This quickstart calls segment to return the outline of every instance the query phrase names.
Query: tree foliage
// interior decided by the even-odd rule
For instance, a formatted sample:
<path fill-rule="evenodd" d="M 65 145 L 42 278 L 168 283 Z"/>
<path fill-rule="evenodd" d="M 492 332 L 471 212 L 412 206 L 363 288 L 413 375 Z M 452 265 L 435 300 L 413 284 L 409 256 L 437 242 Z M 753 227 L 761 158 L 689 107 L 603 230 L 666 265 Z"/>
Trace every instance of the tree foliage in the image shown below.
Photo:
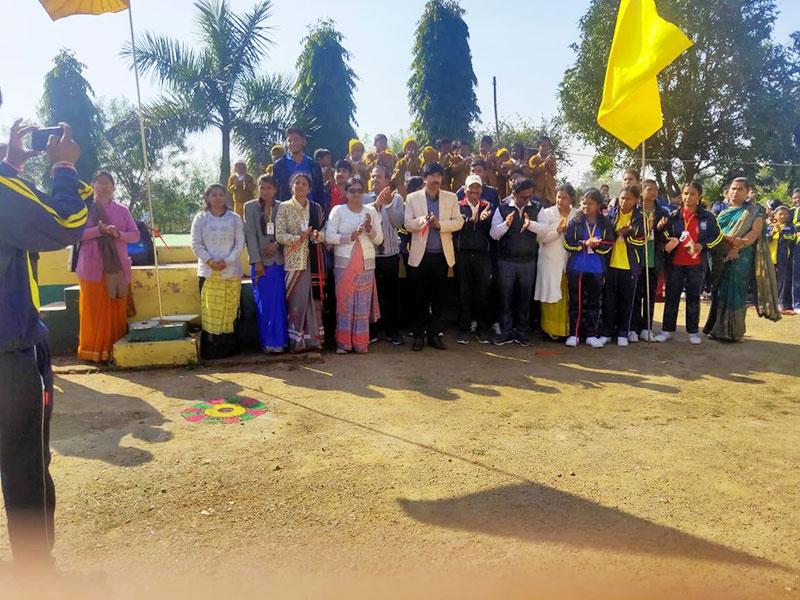
<path fill-rule="evenodd" d="M 94 93 L 90 85 L 83 75 L 85 65 L 78 61 L 73 52 L 63 48 L 54 59 L 54 67 L 46 75 L 44 81 L 44 91 L 39 108 L 39 115 L 45 126 L 53 126 L 61 122 L 67 122 L 72 126 L 74 137 L 81 147 L 81 155 L 76 165 L 80 177 L 86 180 L 91 179 L 99 164 L 98 154 L 101 141 L 100 136 L 103 127 L 101 115 L 93 101 Z"/>
<path fill-rule="evenodd" d="M 665 127 L 647 141 L 647 152 L 659 183 L 674 190 L 682 180 L 738 172 L 754 175 L 759 167 L 743 163 L 798 161 L 798 148 L 792 145 L 791 133 L 800 120 L 800 105 L 796 101 L 800 76 L 796 35 L 794 47 L 786 48 L 771 40 L 776 13 L 775 0 L 657 0 L 659 13 L 685 31 L 695 44 L 659 76 Z M 566 71 L 560 87 L 560 98 L 565 119 L 571 130 L 618 166 L 637 163 L 637 156 L 598 127 L 596 120 L 619 0 L 593 0 L 579 24 L 580 41 L 571 46 L 577 55 L 576 64 Z"/>
<path fill-rule="evenodd" d="M 468 27 L 463 19 L 464 11 L 456 0 L 428 0 L 416 28 L 411 69 L 412 74 L 408 82 L 408 98 L 414 121 L 412 126 L 416 134 L 422 138 L 430 140 L 447 137 L 473 141 L 473 124 L 480 116 L 475 90 L 477 79 L 473 70 Z"/>
<path fill-rule="evenodd" d="M 138 114 L 134 106 L 124 99 L 114 99 L 101 106 L 106 128 L 102 135 L 102 143 L 100 157 L 102 166 L 114 174 L 117 187 L 117 196 L 127 202 L 132 213 L 141 214 L 146 208 L 145 173 Z M 149 164 L 153 178 L 158 179 L 161 169 L 177 160 L 187 150 L 183 136 L 177 138 L 165 136 L 159 129 L 150 127 L 145 130 Z"/>
<path fill-rule="evenodd" d="M 295 99 L 293 108 L 296 121 L 309 132 L 310 148 L 314 149 L 323 147 L 329 149 L 335 157 L 342 157 L 347 153 L 348 141 L 356 136 L 354 128 L 356 107 L 353 95 L 358 77 L 349 65 L 350 53 L 342 46 L 343 36 L 336 29 L 333 20 L 317 22 L 303 41 L 303 49 L 296 63 L 297 77 L 294 88 Z"/>
<path fill-rule="evenodd" d="M 520 117 L 513 119 L 502 119 L 499 123 L 499 137 L 496 129 L 487 129 L 479 130 L 476 137 L 487 135 L 492 136 L 496 147 L 511 149 L 512 145 L 519 142 L 527 148 L 536 150 L 540 139 L 545 136 L 550 138 L 553 144 L 553 151 L 558 161 L 559 167 L 562 171 L 573 164 L 571 158 L 567 153 L 569 140 L 565 125 L 560 115 L 549 118 L 542 118 L 537 124 Z"/>
<path fill-rule="evenodd" d="M 228 0 L 197 0 L 194 4 L 200 36 L 196 44 L 190 45 L 168 37 L 147 33 L 137 41 L 136 62 L 142 71 L 148 73 L 169 91 L 147 108 L 148 121 L 167 135 L 204 131 L 211 127 L 219 129 L 221 136 L 220 182 L 226 181 L 230 171 L 230 149 L 232 140 L 241 145 L 243 141 L 251 138 L 254 123 L 267 126 L 275 116 L 274 106 L 284 99 L 285 89 L 282 78 L 266 77 L 259 74 L 259 67 L 271 44 L 268 22 L 272 7 L 271 0 L 259 0 L 251 10 L 242 14 L 233 13 Z M 132 50 L 128 43 L 122 54 L 132 61 Z"/>

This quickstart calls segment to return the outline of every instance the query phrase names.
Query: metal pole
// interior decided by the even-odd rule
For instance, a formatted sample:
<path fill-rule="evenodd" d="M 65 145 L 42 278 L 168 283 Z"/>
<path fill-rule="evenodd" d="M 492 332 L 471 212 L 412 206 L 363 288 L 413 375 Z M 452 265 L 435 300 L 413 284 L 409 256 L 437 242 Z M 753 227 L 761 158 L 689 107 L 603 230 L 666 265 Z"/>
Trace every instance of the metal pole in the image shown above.
<path fill-rule="evenodd" d="M 646 306 L 647 324 L 648 337 L 646 341 L 649 342 L 653 341 L 652 324 L 652 319 L 650 303 L 650 289 L 649 266 L 649 242 L 651 233 L 649 219 L 643 210 L 643 215 L 645 239 L 644 253 L 645 257 L 644 272 L 645 270 L 645 293 L 644 302 Z M 642 180 L 645 176 L 646 162 L 646 142 L 643 140 L 641 149 L 642 153 Z M 653 215 L 655 215 L 655 203 L 653 209 Z M 642 199 L 642 206 L 644 209 L 644 204 Z"/>
<path fill-rule="evenodd" d="M 499 147 L 500 141 L 500 134 L 498 114 L 497 101 L 497 80 L 496 76 L 493 76 L 493 102 L 495 123 L 496 133 L 496 142 Z"/>
<path fill-rule="evenodd" d="M 136 85 L 138 113 L 145 174 L 145 182 L 150 218 L 150 223 L 151 233 L 156 231 L 155 225 L 152 194 L 151 177 L 147 148 L 145 127 L 143 113 L 138 65 L 136 59 L 136 50 L 134 28 L 132 13 L 132 7 L 133 1 L 131 1 L 128 8 L 133 61 Z M 160 319 L 164 317 L 159 269 L 159 262 L 157 249 L 154 244 L 154 262 L 155 276 L 157 291 L 159 314 Z"/>

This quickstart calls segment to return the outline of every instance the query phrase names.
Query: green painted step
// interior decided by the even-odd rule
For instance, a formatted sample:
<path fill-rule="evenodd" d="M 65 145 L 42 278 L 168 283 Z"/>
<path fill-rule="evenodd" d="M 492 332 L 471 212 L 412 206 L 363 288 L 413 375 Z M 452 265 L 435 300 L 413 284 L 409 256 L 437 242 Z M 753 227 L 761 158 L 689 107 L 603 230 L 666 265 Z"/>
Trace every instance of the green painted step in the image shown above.
<path fill-rule="evenodd" d="M 41 307 L 40 312 L 40 317 L 47 327 L 49 332 L 49 344 L 52 355 L 76 355 L 78 345 L 79 323 L 77 310 L 71 311 L 66 301 L 50 303 Z"/>

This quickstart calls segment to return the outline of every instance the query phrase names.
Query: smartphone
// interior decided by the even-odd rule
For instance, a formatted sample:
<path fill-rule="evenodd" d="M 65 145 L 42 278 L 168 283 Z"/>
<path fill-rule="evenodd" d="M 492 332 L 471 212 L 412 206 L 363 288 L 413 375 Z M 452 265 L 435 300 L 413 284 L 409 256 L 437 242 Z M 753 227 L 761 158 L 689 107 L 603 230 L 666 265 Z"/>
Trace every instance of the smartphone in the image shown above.
<path fill-rule="evenodd" d="M 59 139 L 62 135 L 62 129 L 59 125 L 55 127 L 51 127 L 38 129 L 32 132 L 31 139 L 31 148 L 35 151 L 43 151 L 47 149 L 48 140 L 51 135 L 56 135 Z"/>

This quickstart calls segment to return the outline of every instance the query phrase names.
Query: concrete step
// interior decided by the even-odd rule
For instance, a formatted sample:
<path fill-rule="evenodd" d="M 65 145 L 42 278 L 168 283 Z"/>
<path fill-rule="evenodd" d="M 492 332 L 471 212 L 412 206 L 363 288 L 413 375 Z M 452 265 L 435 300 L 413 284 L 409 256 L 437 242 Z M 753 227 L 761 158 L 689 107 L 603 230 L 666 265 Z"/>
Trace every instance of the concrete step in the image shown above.
<path fill-rule="evenodd" d="M 185 366 L 199 363 L 199 345 L 196 339 L 190 336 L 180 340 L 141 342 L 131 342 L 126 335 L 113 346 L 113 359 L 116 366 L 125 369 L 140 369 L 158 367 L 164 367 Z"/>

